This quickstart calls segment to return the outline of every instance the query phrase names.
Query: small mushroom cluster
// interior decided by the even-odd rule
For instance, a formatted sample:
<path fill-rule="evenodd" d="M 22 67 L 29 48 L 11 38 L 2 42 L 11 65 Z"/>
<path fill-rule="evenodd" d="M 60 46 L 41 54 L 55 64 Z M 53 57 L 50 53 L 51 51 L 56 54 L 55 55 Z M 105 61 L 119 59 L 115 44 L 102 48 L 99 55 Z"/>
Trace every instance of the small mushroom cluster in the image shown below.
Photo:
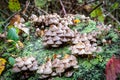
<path fill-rule="evenodd" d="M 19 72 L 29 70 L 30 71 L 34 71 L 38 69 L 38 65 L 36 59 L 33 57 L 28 57 L 30 58 L 25 57 L 21 58 L 22 57 L 19 57 L 15 59 L 16 63 L 14 65 L 12 69 L 13 72 Z"/>
<path fill-rule="evenodd" d="M 63 25 L 60 23 L 59 22 L 58 26 L 54 25 L 51 25 L 49 29 L 45 31 L 45 35 L 43 37 L 43 42 L 44 46 L 57 47 L 58 47 L 62 44 L 68 42 L 70 42 L 74 36 L 74 31 L 73 31 L 67 26 Z"/>
<path fill-rule="evenodd" d="M 61 75 L 62 73 L 66 71 L 66 69 L 71 68 L 71 67 L 74 68 L 78 68 L 77 62 L 78 64 L 76 57 L 72 55 L 68 55 L 62 59 L 56 58 L 52 61 L 50 60 L 48 61 L 44 64 L 38 67 L 37 73 L 40 74 L 40 78 L 42 79 L 47 78 L 53 76 Z M 72 74 L 73 72 L 68 72 L 64 75 L 68 76 L 66 77 L 72 76 Z M 70 73 L 68 74 L 70 75 L 66 75 L 67 74 Z M 71 75 L 70 74 L 71 73 Z"/>
<path fill-rule="evenodd" d="M 96 43 L 91 44 L 90 41 L 86 41 L 84 42 L 79 42 L 79 43 L 75 45 L 70 47 L 70 49 L 72 53 L 72 54 L 77 55 L 84 55 L 84 54 L 88 55 L 94 53 L 92 52 L 96 52 L 100 51 L 100 49 L 99 51 L 100 47 L 98 47 Z"/>
<path fill-rule="evenodd" d="M 49 26 L 53 24 L 57 25 L 57 24 L 61 23 L 65 25 L 73 25 L 73 23 L 74 15 L 70 14 L 65 15 L 63 18 L 58 15 L 58 14 L 55 13 L 53 14 L 42 15 L 38 17 L 34 14 L 31 15 L 30 20 L 34 22 L 35 24 L 35 22 L 40 23 L 44 23 L 45 25 L 43 26 Z"/>
<path fill-rule="evenodd" d="M 59 24 L 59 23 L 65 26 L 72 25 L 74 24 L 73 19 L 74 19 L 74 15 L 70 14 L 65 15 L 63 18 L 58 15 L 58 14 L 55 13 L 53 14 L 42 15 L 38 17 L 36 15 L 32 14 L 30 18 L 30 20 L 34 23 L 37 28 L 36 27 L 36 31 L 35 35 L 37 36 L 41 36 L 42 38 L 43 34 L 40 32 L 45 29 L 46 25 L 47 26 L 49 27 L 53 25 L 58 26 Z"/>
<path fill-rule="evenodd" d="M 87 54 L 92 54 L 94 52 L 100 52 L 101 50 L 102 49 L 98 46 L 96 40 L 97 42 L 97 35 L 101 34 L 103 30 L 104 31 L 109 31 L 111 26 L 110 25 L 106 27 L 105 27 L 101 25 L 99 25 L 95 26 L 99 29 L 97 30 L 95 30 L 89 33 L 82 33 L 84 34 L 78 33 L 79 32 L 75 31 L 75 36 L 72 40 L 72 43 L 76 45 L 71 46 L 70 50 L 72 51 L 72 54 L 76 54 L 80 55 Z"/>

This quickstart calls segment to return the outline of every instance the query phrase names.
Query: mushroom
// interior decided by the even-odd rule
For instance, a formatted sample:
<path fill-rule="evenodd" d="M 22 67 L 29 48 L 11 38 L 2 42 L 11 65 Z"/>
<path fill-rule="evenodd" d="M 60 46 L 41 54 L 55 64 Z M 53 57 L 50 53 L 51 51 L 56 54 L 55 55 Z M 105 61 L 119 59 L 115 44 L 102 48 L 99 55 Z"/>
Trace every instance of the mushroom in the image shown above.
<path fill-rule="evenodd" d="M 45 36 L 51 36 L 52 32 L 49 30 L 45 32 Z"/>
<path fill-rule="evenodd" d="M 62 67 L 59 67 L 54 70 L 56 70 L 56 74 L 57 72 L 58 74 L 64 72 L 66 70 Z"/>
<path fill-rule="evenodd" d="M 37 73 L 42 74 L 45 67 L 44 63 L 43 65 L 39 66 L 37 72 Z"/>
<path fill-rule="evenodd" d="M 27 68 L 28 67 L 24 66 L 20 69 L 23 70 L 27 70 Z"/>
<path fill-rule="evenodd" d="M 25 61 L 24 64 L 27 65 L 32 64 L 32 63 L 29 59 Z"/>
<path fill-rule="evenodd" d="M 22 61 L 15 64 L 19 67 L 22 67 L 24 65 L 24 61 Z"/>
<path fill-rule="evenodd" d="M 17 62 L 21 62 L 23 60 L 19 57 L 14 60 Z"/>
<path fill-rule="evenodd" d="M 46 43 L 50 45 L 55 43 L 52 41 L 54 40 L 49 39 Z"/>
<path fill-rule="evenodd" d="M 58 30 L 57 26 L 55 25 L 51 25 L 49 30 L 54 31 Z"/>
<path fill-rule="evenodd" d="M 62 42 L 60 41 L 56 41 L 55 44 L 58 45 L 62 44 Z"/>
<path fill-rule="evenodd" d="M 57 74 L 58 73 L 52 72 L 51 76 L 56 76 Z"/>
<path fill-rule="evenodd" d="M 60 37 L 56 36 L 54 38 L 53 36 L 53 41 L 57 41 L 60 40 Z"/>
<path fill-rule="evenodd" d="M 14 72 L 20 72 L 21 70 L 16 66 L 14 66 L 12 70 Z"/>
<path fill-rule="evenodd" d="M 60 45 L 50 45 L 53 47 L 58 47 Z"/>
<path fill-rule="evenodd" d="M 73 75 L 73 71 L 69 71 L 65 73 L 66 78 L 67 77 L 71 77 Z"/>
<path fill-rule="evenodd" d="M 52 73 L 52 69 L 50 67 L 46 67 L 45 69 L 44 67 L 43 74 L 51 74 Z"/>
<path fill-rule="evenodd" d="M 37 65 L 33 65 L 31 68 L 29 68 L 30 71 L 34 71 L 38 69 L 38 66 Z"/>
<path fill-rule="evenodd" d="M 80 50 L 78 54 L 80 55 L 85 54 L 85 50 L 83 48 L 81 51 Z"/>

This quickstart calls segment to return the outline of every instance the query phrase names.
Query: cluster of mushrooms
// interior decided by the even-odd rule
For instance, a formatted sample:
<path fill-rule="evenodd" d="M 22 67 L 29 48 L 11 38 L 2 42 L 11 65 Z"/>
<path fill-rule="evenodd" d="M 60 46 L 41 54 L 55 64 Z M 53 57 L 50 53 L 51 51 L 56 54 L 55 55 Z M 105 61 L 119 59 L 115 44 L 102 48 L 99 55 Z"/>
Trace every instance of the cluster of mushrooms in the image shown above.
<path fill-rule="evenodd" d="M 74 71 L 69 70 L 71 71 L 65 71 L 70 68 L 75 69 L 76 68 L 77 70 L 78 67 L 77 62 L 78 64 L 76 57 L 72 55 L 68 55 L 66 56 L 62 59 L 61 59 L 58 57 L 56 57 L 56 58 L 52 60 L 48 60 L 45 64 L 42 64 L 42 65 L 38 67 L 37 73 L 40 74 L 40 78 L 42 79 L 47 78 L 52 76 L 56 76 L 59 75 L 59 76 L 64 73 L 65 73 L 65 76 L 68 77 L 72 76 L 73 72 Z"/>
<path fill-rule="evenodd" d="M 49 29 L 50 30 L 46 30 L 44 35 L 43 38 L 43 42 L 44 46 L 57 47 L 58 47 L 62 44 L 69 42 L 71 42 L 71 41 L 74 36 L 74 31 L 72 31 L 68 26 L 62 25 L 60 22 L 57 26 L 55 25 L 51 25 Z"/>
<path fill-rule="evenodd" d="M 100 52 L 102 50 L 101 47 L 100 48 L 97 44 L 97 35 L 99 35 L 103 32 L 101 31 L 106 31 L 106 32 L 110 30 L 111 25 L 110 25 L 106 27 L 105 27 L 101 25 L 99 25 L 95 26 L 99 29 L 96 31 L 95 30 L 89 33 L 82 33 L 82 34 L 77 32 L 76 30 L 75 32 L 75 36 L 72 40 L 72 42 L 74 45 L 70 47 L 70 49 L 72 53 L 72 54 L 77 55 L 82 55 L 87 54 L 88 55 L 93 53 L 94 52 Z"/>
<path fill-rule="evenodd" d="M 36 34 L 36 36 L 40 36 L 44 34 L 41 33 L 43 33 L 43 29 L 45 29 L 48 25 L 48 27 L 53 26 L 59 26 L 59 23 L 64 26 L 73 25 L 74 25 L 73 18 L 74 20 L 74 16 L 71 14 L 65 15 L 63 18 L 58 15 L 59 14 L 53 13 L 55 14 L 51 14 L 43 15 L 39 16 L 39 17 L 34 14 L 31 15 L 30 20 L 35 24 L 36 30 L 35 36 Z"/>
<path fill-rule="evenodd" d="M 38 69 L 38 65 L 37 60 L 33 57 L 21 57 L 23 58 L 19 57 L 15 59 L 15 63 L 12 69 L 12 71 L 18 73 L 16 72 L 27 71 L 34 71 Z"/>

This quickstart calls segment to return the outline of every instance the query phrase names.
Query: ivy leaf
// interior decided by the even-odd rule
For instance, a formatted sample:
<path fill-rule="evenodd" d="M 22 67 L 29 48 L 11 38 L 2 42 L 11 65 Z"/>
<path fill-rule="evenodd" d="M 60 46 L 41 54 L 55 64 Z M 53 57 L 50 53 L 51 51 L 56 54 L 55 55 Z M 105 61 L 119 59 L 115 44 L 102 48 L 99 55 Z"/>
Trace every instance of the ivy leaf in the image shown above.
<path fill-rule="evenodd" d="M 12 57 L 10 57 L 8 58 L 9 64 L 13 66 L 15 63 L 15 59 Z"/>
<path fill-rule="evenodd" d="M 18 0 L 9 0 L 8 6 L 10 10 L 14 12 L 20 10 L 20 4 Z"/>
<path fill-rule="evenodd" d="M 5 68 L 5 66 L 6 60 L 4 58 L 0 58 L 0 76 L 1 74 Z"/>
<path fill-rule="evenodd" d="M 14 28 L 10 28 L 7 35 L 7 38 L 15 41 L 18 41 L 19 39 L 18 33 L 16 29 Z"/>

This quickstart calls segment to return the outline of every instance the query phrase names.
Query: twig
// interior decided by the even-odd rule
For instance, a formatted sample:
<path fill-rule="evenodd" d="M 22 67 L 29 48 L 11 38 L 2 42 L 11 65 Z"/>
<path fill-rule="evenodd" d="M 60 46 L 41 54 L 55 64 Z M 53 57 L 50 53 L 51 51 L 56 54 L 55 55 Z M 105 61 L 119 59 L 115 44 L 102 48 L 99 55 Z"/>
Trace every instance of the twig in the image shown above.
<path fill-rule="evenodd" d="M 21 12 L 24 14 L 25 14 L 26 10 L 27 10 L 30 3 L 30 1 L 26 1 L 25 9 Z"/>
<path fill-rule="evenodd" d="M 104 9 L 102 10 L 107 12 L 108 13 L 104 16 L 107 17 L 108 16 L 118 23 L 120 26 L 120 22 L 110 13 L 114 11 L 114 10 L 110 12 L 108 12 L 108 11 Z"/>
<path fill-rule="evenodd" d="M 106 15 L 112 18 L 114 20 L 120 25 L 120 23 L 111 13 L 108 15 Z"/>
<path fill-rule="evenodd" d="M 92 12 L 103 4 L 103 2 L 102 2 L 99 4 L 93 9 L 89 12 L 90 15 Z"/>
<path fill-rule="evenodd" d="M 66 15 L 66 11 L 63 4 L 61 0 L 59 0 L 62 7 L 62 9 L 64 13 L 64 15 Z"/>

